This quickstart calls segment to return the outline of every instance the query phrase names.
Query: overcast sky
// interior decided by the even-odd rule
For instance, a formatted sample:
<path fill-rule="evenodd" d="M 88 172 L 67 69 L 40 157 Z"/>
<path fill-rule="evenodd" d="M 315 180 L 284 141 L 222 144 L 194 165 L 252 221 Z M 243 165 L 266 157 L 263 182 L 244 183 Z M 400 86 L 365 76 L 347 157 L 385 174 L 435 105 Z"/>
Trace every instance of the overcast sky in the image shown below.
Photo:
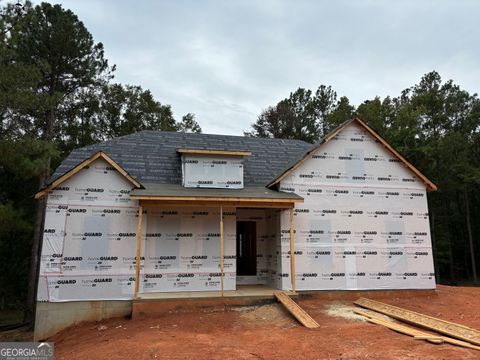
<path fill-rule="evenodd" d="M 444 80 L 451 79 L 471 93 L 478 92 L 480 76 L 480 1 L 418 1 L 312 1 L 221 0 L 211 1 L 64 0 L 59 2 L 79 16 L 98 43 L 103 42 L 109 62 L 117 65 L 115 81 L 149 88 L 157 100 L 164 104 L 170 104 L 177 119 L 187 112 L 194 112 L 205 133 L 231 134 L 239 135 L 248 130 L 262 110 L 284 98 L 299 87 L 315 89 L 321 84 L 331 85 L 340 97 L 346 95 L 355 106 L 376 96 L 397 95 L 404 89 L 418 83 L 422 75 L 436 69 Z"/>

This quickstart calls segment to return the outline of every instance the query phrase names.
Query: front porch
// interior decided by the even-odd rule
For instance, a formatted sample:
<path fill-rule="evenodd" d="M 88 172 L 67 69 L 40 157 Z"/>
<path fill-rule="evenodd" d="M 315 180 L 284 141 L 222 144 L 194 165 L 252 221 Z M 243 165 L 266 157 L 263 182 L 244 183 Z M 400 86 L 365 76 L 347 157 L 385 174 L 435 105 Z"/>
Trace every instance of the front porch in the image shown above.
<path fill-rule="evenodd" d="M 274 292 L 290 288 L 295 294 L 295 277 L 289 274 L 295 274 L 294 254 L 294 203 L 304 200 L 294 194 L 280 193 L 267 189 L 220 190 L 216 189 L 190 189 L 169 187 L 144 190 L 133 190 L 131 198 L 139 201 L 137 236 L 137 251 L 135 267 L 136 272 L 134 299 L 139 301 L 181 299 L 247 298 L 252 297 L 274 299 Z M 279 215 L 283 213 L 290 222 L 289 229 L 280 229 Z M 283 250 L 290 264 L 282 266 L 282 251 L 281 240 L 283 231 Z M 253 225 L 248 232 L 240 231 L 242 225 Z M 260 253 L 247 247 L 256 247 L 265 249 Z M 265 214 L 261 220 L 253 214 L 260 212 Z M 248 233 L 253 230 L 256 237 L 253 242 Z"/>

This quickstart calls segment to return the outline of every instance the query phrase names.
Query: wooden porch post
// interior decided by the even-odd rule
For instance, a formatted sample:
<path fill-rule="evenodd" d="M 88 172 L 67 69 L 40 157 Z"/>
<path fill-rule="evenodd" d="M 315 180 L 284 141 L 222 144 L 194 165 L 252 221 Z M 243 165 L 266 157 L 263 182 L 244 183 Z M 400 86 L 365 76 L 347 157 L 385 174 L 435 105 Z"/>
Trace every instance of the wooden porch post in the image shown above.
<path fill-rule="evenodd" d="M 220 262 L 221 282 L 221 295 L 223 298 L 224 294 L 224 237 L 223 216 L 223 208 L 221 205 L 220 210 Z"/>
<path fill-rule="evenodd" d="M 136 269 L 135 282 L 134 299 L 138 298 L 139 285 L 140 281 L 140 270 L 141 256 L 142 234 L 142 223 L 143 207 L 140 201 L 139 202 L 138 212 L 137 235 L 136 260 Z"/>
<path fill-rule="evenodd" d="M 296 288 L 295 269 L 295 257 L 294 236 L 294 208 L 290 208 L 290 259 L 291 275 L 292 293 L 296 294 Z"/>

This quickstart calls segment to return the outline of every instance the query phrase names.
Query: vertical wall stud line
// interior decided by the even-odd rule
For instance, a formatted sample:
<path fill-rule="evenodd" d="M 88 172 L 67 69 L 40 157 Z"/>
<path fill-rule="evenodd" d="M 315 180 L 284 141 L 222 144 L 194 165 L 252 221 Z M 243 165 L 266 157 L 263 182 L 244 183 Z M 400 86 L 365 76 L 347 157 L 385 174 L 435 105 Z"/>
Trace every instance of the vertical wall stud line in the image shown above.
<path fill-rule="evenodd" d="M 221 295 L 223 298 L 224 294 L 224 234 L 223 213 L 223 208 L 221 205 L 220 210 L 220 260 L 221 280 Z"/>
<path fill-rule="evenodd" d="M 135 282 L 134 299 L 138 298 L 139 285 L 140 281 L 140 270 L 141 258 L 142 236 L 142 223 L 143 207 L 141 203 L 141 201 L 139 201 L 138 214 L 137 233 L 137 237 L 136 260 L 136 269 Z"/>
<path fill-rule="evenodd" d="M 291 278 L 292 292 L 294 295 L 296 292 L 296 288 L 295 267 L 295 257 L 294 236 L 294 210 L 292 207 L 290 210 L 290 259 L 291 275 L 290 273 Z"/>

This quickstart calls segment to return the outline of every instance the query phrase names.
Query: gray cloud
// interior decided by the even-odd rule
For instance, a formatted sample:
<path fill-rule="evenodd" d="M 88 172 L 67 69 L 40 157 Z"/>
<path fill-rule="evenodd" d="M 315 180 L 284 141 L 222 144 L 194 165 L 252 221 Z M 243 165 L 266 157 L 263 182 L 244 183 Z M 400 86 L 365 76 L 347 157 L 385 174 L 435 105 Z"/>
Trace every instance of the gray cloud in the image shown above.
<path fill-rule="evenodd" d="M 239 134 L 248 129 L 261 110 L 276 103 L 298 87 L 315 88 L 321 84 L 332 85 L 339 95 L 346 95 L 355 105 L 375 96 L 397 95 L 405 88 L 417 83 L 423 74 L 434 69 L 445 79 L 451 79 L 470 92 L 477 92 L 480 77 L 477 15 L 480 9 L 480 3 L 476 1 L 294 1 L 167 1 L 63 0 L 62 4 L 76 13 L 97 40 L 104 43 L 108 59 L 117 65 L 116 81 L 139 85 L 150 90 L 159 101 L 171 105 L 177 118 L 188 112 L 195 113 L 204 131 L 210 133 Z"/>

